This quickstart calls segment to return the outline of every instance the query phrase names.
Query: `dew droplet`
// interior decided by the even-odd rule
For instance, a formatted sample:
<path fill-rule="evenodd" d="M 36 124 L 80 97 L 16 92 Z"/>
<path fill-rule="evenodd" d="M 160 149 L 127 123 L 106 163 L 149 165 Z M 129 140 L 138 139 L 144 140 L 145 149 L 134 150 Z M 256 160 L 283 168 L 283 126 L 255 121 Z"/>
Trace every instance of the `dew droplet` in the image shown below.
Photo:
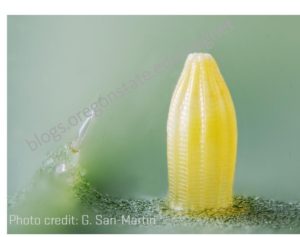
<path fill-rule="evenodd" d="M 62 164 L 57 165 L 55 171 L 58 175 L 59 174 L 64 173 L 67 169 L 66 168 L 66 164 L 64 163 L 60 163 Z"/>

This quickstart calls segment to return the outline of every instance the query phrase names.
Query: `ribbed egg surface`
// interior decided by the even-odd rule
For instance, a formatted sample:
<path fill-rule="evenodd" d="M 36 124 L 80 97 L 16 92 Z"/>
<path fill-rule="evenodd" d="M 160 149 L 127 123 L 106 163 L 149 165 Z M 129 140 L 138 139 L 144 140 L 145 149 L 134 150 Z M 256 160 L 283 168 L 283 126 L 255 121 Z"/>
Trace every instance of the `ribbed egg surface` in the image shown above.
<path fill-rule="evenodd" d="M 210 54 L 195 53 L 189 55 L 185 63 L 183 70 L 172 97 L 169 111 L 167 127 L 167 149 L 168 165 L 169 195 L 168 199 L 170 208 L 175 210 L 192 211 L 201 211 L 205 209 L 211 209 L 226 208 L 232 205 L 233 186 L 237 146 L 237 127 L 234 107 L 230 93 L 215 61 Z"/>

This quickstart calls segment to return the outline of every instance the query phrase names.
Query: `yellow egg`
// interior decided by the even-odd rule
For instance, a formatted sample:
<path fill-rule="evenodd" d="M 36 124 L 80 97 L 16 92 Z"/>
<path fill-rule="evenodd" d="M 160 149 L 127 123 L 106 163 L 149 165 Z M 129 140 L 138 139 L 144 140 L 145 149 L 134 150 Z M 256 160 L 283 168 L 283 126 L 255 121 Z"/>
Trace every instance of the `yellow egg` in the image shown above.
<path fill-rule="evenodd" d="M 174 210 L 189 211 L 202 211 L 206 209 L 213 209 L 226 208 L 232 206 L 233 194 L 233 187 L 237 147 L 237 126 L 234 105 L 230 93 L 222 76 L 215 60 L 210 54 L 198 53 L 194 53 L 189 55 L 186 61 L 181 75 L 172 96 L 169 112 L 167 126 L 167 149 L 169 190 L 168 199 L 169 207 Z"/>

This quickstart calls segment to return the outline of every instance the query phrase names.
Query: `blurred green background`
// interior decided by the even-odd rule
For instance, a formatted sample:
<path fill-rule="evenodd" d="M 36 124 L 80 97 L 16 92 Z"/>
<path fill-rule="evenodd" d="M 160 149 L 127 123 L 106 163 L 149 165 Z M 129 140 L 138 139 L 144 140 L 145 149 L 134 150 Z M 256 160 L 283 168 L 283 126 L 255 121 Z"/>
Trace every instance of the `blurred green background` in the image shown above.
<path fill-rule="evenodd" d="M 29 183 L 32 176 L 45 158 L 45 154 L 70 141 L 75 135 L 79 126 L 79 121 L 70 126 L 71 117 L 76 115 L 100 97 L 102 102 L 110 100 L 102 109 L 100 115 L 92 125 L 81 153 L 81 162 L 86 171 L 87 178 L 98 190 L 115 196 L 141 198 L 165 197 L 167 190 L 166 144 L 166 125 L 168 109 L 172 93 L 188 54 L 194 52 L 209 52 L 214 56 L 229 87 L 235 104 L 238 120 L 239 138 L 235 188 L 235 193 L 289 201 L 300 199 L 299 179 L 300 157 L 300 105 L 300 73 L 299 69 L 300 41 L 300 17 L 294 16 L 8 16 L 8 195 L 12 194 Z M 52 134 L 50 130 L 57 135 L 54 142 L 54 134 L 50 140 L 39 146 L 35 137 L 40 137 L 45 133 Z M 132 81 L 155 71 L 154 75 L 149 77 L 141 84 L 133 86 Z M 60 123 L 71 128 L 64 132 L 56 132 Z M 117 97 L 111 95 L 125 86 L 127 90 Z"/>

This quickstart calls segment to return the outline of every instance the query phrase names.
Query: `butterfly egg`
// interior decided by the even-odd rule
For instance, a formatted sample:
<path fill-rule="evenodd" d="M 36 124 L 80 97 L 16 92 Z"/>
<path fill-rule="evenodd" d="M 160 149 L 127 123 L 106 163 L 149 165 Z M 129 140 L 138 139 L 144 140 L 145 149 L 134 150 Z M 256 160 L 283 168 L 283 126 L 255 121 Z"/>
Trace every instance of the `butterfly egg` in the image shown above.
<path fill-rule="evenodd" d="M 170 106 L 167 125 L 167 142 L 168 176 L 169 188 L 168 199 L 169 207 L 174 210 L 189 211 L 202 211 L 206 209 L 213 209 L 226 208 L 232 206 L 233 187 L 237 146 L 237 126 L 234 105 L 230 93 L 214 59 L 210 54 L 199 53 L 189 54 L 182 72 L 173 94 Z"/>

